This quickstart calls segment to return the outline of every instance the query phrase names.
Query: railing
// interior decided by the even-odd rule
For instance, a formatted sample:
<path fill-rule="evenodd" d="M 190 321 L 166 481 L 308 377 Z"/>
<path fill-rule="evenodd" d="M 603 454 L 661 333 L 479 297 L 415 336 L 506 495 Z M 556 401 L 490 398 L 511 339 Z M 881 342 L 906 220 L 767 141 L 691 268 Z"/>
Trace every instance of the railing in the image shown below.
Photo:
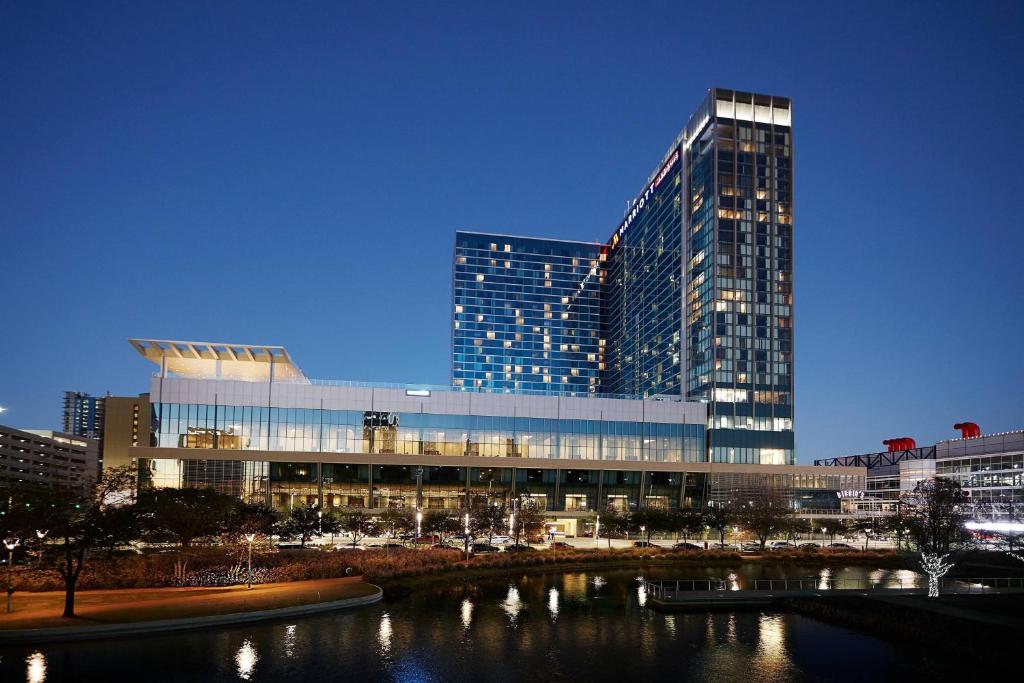
<path fill-rule="evenodd" d="M 671 580 L 644 581 L 645 590 L 650 598 L 666 601 L 676 600 L 697 592 L 727 594 L 731 592 L 744 593 L 756 592 L 819 591 L 853 590 L 866 591 L 894 591 L 923 590 L 927 584 L 927 576 L 910 579 L 890 578 L 881 580 L 834 578 L 758 579 L 741 586 L 738 581 L 727 579 Z M 940 590 L 948 593 L 963 594 L 980 594 L 1003 589 L 1024 590 L 1024 577 L 989 577 L 985 578 L 955 578 L 941 581 Z"/>

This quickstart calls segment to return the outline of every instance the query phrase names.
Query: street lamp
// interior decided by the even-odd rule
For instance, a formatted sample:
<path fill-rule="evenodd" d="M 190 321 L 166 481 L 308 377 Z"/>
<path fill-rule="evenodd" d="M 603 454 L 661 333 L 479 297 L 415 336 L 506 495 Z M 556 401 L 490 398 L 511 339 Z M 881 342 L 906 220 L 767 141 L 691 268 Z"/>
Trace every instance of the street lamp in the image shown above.
<path fill-rule="evenodd" d="M 468 512 L 465 515 L 464 520 L 465 548 L 466 558 L 468 562 L 469 556 L 470 525 L 470 515 Z"/>
<path fill-rule="evenodd" d="M 599 548 L 599 541 L 600 519 L 600 515 L 596 515 L 595 530 L 594 534 L 595 538 L 595 546 Z"/>
<path fill-rule="evenodd" d="M 323 513 L 322 509 L 317 511 L 318 517 L 318 534 L 322 539 L 322 523 Z"/>
<path fill-rule="evenodd" d="M 48 534 L 48 530 L 38 530 L 37 528 L 36 533 L 37 537 L 39 540 L 39 549 L 37 559 L 37 568 L 41 565 L 42 555 L 43 557 L 44 541 L 45 538 Z"/>
<path fill-rule="evenodd" d="M 423 515 L 421 510 L 417 510 L 416 515 L 416 525 L 417 530 L 416 535 L 416 542 L 418 543 L 421 536 L 421 527 Z"/>
<path fill-rule="evenodd" d="M 822 538 L 822 545 L 825 546 L 826 544 L 826 540 L 827 528 L 822 526 L 821 530 L 823 535 Z"/>
<path fill-rule="evenodd" d="M 252 533 L 247 533 L 245 537 L 248 543 L 248 560 L 247 583 L 247 590 L 251 590 L 252 584 L 252 545 L 255 538 L 256 534 Z"/>
<path fill-rule="evenodd" d="M 12 610 L 12 595 L 14 591 L 13 584 L 13 551 L 20 543 L 19 539 L 13 538 L 4 540 L 4 545 L 8 551 L 8 568 L 7 597 L 6 610 L 9 614 Z"/>
<path fill-rule="evenodd" d="M 641 534 L 644 535 L 646 531 L 646 527 L 645 525 L 641 525 L 640 528 Z"/>

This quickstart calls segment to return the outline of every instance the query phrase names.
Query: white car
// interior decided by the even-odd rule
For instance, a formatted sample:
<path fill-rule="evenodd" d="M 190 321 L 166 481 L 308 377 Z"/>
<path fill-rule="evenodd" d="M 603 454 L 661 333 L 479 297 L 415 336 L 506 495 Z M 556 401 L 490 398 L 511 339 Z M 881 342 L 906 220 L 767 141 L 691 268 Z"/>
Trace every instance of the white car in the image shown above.
<path fill-rule="evenodd" d="M 505 535 L 497 535 L 490 538 L 490 543 L 494 545 L 505 545 L 511 542 L 510 537 Z M 478 542 L 487 543 L 488 539 L 485 537 L 476 541 Z"/>

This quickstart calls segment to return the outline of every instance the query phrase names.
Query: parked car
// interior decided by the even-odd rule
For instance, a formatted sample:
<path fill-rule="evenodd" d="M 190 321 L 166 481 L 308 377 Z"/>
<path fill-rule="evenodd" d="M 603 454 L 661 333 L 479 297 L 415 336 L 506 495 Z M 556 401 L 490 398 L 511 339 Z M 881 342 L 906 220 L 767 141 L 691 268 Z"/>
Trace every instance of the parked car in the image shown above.
<path fill-rule="evenodd" d="M 674 550 L 702 550 L 703 546 L 688 542 L 680 542 L 673 545 L 672 548 Z"/>
<path fill-rule="evenodd" d="M 484 543 L 474 543 L 469 547 L 473 553 L 482 553 L 499 552 L 501 549 L 496 546 Z"/>
<path fill-rule="evenodd" d="M 844 550 L 857 550 L 856 548 L 848 544 L 844 543 L 832 543 L 827 546 L 828 548 Z"/>
<path fill-rule="evenodd" d="M 553 550 L 565 550 L 573 548 L 571 545 L 565 542 L 558 541 L 554 541 L 549 544 L 549 548 Z"/>
<path fill-rule="evenodd" d="M 419 544 L 436 544 L 441 542 L 440 536 L 431 534 L 433 535 L 423 535 L 416 537 L 412 539 L 414 543 Z"/>
<path fill-rule="evenodd" d="M 452 546 L 438 543 L 436 544 L 432 544 L 428 549 L 439 550 L 457 550 Z"/>
<path fill-rule="evenodd" d="M 656 547 L 654 543 L 647 541 L 634 541 L 632 545 L 635 548 L 651 548 Z"/>
<path fill-rule="evenodd" d="M 801 548 L 813 549 L 817 549 L 821 547 L 820 544 L 813 542 L 805 542 L 807 543 L 802 543 L 798 546 Z"/>
<path fill-rule="evenodd" d="M 490 543 L 494 545 L 504 545 L 509 544 L 511 540 L 509 536 L 503 535 L 496 535 L 491 538 Z M 480 542 L 484 542 L 485 539 L 480 539 Z"/>
<path fill-rule="evenodd" d="M 742 544 L 741 549 L 744 552 L 760 552 L 762 549 L 760 543 L 753 542 L 750 542 Z"/>
<path fill-rule="evenodd" d="M 530 552 L 535 552 L 535 548 L 528 545 L 522 544 L 510 544 L 505 547 L 504 551 L 509 553 Z"/>
<path fill-rule="evenodd" d="M 786 541 L 776 541 L 771 544 L 771 550 L 780 550 L 793 549 L 797 548 L 796 544 Z"/>

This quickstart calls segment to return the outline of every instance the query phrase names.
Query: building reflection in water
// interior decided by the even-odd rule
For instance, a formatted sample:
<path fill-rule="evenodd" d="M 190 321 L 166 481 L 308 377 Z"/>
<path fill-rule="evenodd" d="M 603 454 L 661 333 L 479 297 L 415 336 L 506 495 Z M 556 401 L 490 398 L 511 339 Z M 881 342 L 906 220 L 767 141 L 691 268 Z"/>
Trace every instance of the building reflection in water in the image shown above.
<path fill-rule="evenodd" d="M 548 601 L 547 603 L 549 611 L 553 620 L 557 618 L 559 607 L 559 591 L 555 588 L 550 588 L 548 595 Z"/>
<path fill-rule="evenodd" d="M 515 625 L 519 614 L 523 607 L 518 589 L 514 585 L 510 585 L 505 599 L 502 603 L 502 607 L 508 616 L 511 625 Z"/>
<path fill-rule="evenodd" d="M 294 650 L 296 635 L 296 630 L 297 626 L 293 624 L 285 627 L 284 641 L 284 653 L 286 657 L 290 658 L 294 656 Z"/>
<path fill-rule="evenodd" d="M 665 615 L 664 620 L 667 631 L 674 637 L 676 634 L 676 628 L 675 617 L 672 615 Z"/>
<path fill-rule="evenodd" d="M 381 656 L 390 654 L 392 642 L 392 626 L 389 614 L 386 612 L 382 614 L 380 624 L 378 630 L 378 643 Z"/>
<path fill-rule="evenodd" d="M 785 641 L 784 620 L 783 616 L 762 614 L 759 618 L 758 625 L 758 645 L 752 662 L 754 670 L 758 671 L 764 680 L 781 680 L 791 667 Z"/>
<path fill-rule="evenodd" d="M 904 588 L 917 587 L 921 585 L 919 581 L 921 577 L 916 573 L 910 570 L 898 570 L 890 577 L 889 582 L 890 587 L 900 587 Z"/>
<path fill-rule="evenodd" d="M 47 664 L 45 656 L 40 652 L 37 651 L 26 657 L 26 679 L 28 683 L 42 683 L 46 680 L 47 672 Z"/>
<path fill-rule="evenodd" d="M 255 669 L 258 659 L 258 655 L 255 647 L 249 639 L 245 639 L 235 655 L 236 666 L 239 677 L 245 680 L 250 680 Z"/>
<path fill-rule="evenodd" d="M 818 590 L 829 590 L 829 582 L 832 576 L 831 570 L 827 568 L 823 568 L 819 574 Z"/>
<path fill-rule="evenodd" d="M 736 617 L 735 613 L 730 613 L 728 618 L 726 636 L 726 641 L 730 646 L 734 646 L 738 643 L 737 632 Z"/>
<path fill-rule="evenodd" d="M 740 590 L 740 588 L 737 573 L 730 571 L 727 577 L 728 584 L 731 591 L 736 591 Z"/>
<path fill-rule="evenodd" d="M 472 622 L 473 603 L 468 597 L 463 599 L 461 606 L 461 618 L 464 629 L 469 629 Z"/>

